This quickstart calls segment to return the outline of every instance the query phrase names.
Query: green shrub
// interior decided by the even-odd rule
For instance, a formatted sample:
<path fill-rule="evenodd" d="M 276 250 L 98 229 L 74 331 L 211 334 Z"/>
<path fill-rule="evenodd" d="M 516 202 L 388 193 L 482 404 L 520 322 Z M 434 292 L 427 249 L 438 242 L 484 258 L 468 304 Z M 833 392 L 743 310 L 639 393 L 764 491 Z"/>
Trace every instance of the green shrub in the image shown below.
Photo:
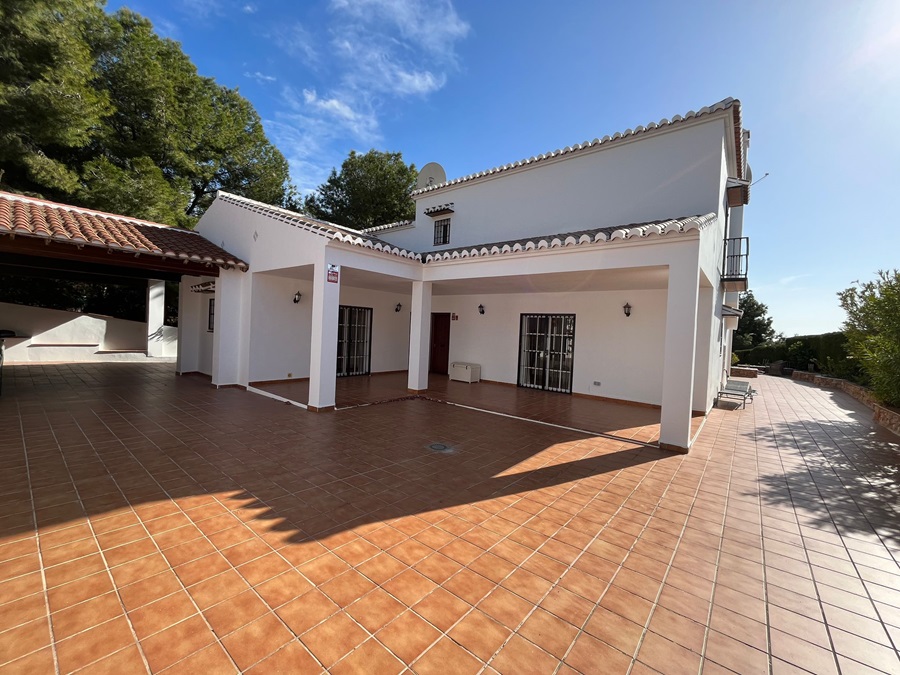
<path fill-rule="evenodd" d="M 848 351 L 860 365 L 866 376 L 876 397 L 886 404 L 900 406 L 900 270 L 889 272 L 879 271 L 876 280 L 855 285 L 839 293 L 840 302 L 847 315 L 845 330 L 848 340 Z"/>

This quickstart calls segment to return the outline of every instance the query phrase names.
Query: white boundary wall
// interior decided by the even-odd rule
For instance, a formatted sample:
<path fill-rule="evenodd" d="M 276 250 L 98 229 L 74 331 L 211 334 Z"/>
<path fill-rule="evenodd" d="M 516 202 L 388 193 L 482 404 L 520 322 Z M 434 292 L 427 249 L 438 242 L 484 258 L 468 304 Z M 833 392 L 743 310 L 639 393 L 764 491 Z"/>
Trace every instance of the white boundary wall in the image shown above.
<path fill-rule="evenodd" d="M 15 331 L 18 337 L 5 339 L 5 363 L 89 362 L 122 360 L 144 360 L 147 347 L 147 324 L 105 316 L 6 303 L 0 303 L 0 328 Z M 177 328 L 163 326 L 161 357 L 172 358 L 177 355 Z"/>

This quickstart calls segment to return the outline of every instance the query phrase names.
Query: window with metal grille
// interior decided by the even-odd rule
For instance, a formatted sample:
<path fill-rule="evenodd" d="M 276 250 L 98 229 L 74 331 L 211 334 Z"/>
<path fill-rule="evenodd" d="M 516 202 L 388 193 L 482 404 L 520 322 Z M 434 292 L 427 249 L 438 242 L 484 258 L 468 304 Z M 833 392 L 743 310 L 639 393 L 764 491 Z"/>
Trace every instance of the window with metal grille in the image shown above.
<path fill-rule="evenodd" d="M 215 298 L 210 298 L 208 305 L 208 331 L 213 333 L 214 329 L 215 305 Z"/>
<path fill-rule="evenodd" d="M 450 238 L 450 227 L 451 219 L 449 218 L 436 220 L 434 224 L 434 245 L 442 245 L 449 244 Z"/>

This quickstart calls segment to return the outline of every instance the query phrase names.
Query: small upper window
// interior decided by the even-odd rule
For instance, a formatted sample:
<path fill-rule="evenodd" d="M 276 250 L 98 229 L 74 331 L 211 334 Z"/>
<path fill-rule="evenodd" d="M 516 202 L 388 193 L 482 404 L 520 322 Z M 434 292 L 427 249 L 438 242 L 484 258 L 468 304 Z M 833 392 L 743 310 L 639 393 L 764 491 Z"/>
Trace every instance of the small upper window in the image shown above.
<path fill-rule="evenodd" d="M 451 219 L 448 218 L 436 220 L 434 223 L 434 245 L 442 245 L 449 244 L 450 240 L 450 227 Z"/>
<path fill-rule="evenodd" d="M 208 331 L 210 332 L 214 331 L 215 304 L 215 298 L 210 298 L 208 305 Z"/>

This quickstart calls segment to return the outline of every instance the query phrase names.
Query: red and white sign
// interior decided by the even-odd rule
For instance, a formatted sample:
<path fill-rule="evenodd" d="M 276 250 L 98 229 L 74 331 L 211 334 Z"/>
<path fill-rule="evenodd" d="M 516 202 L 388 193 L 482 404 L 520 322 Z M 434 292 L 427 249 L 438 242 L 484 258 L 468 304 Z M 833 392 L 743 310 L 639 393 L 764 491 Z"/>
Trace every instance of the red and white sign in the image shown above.
<path fill-rule="evenodd" d="M 327 269 L 327 273 L 326 278 L 328 283 L 338 283 L 339 281 L 340 266 L 338 265 L 328 264 Z"/>

